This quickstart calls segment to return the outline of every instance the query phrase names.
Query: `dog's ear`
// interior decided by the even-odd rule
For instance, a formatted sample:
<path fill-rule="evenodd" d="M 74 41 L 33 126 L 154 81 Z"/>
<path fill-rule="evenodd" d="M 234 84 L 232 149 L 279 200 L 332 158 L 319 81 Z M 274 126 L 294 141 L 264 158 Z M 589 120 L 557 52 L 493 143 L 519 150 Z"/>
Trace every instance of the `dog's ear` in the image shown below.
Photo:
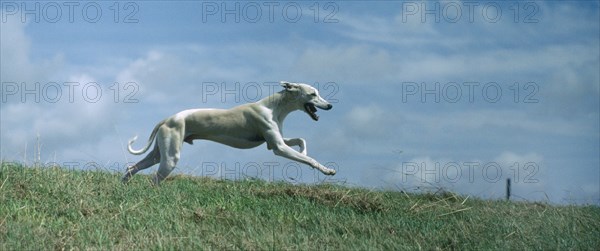
<path fill-rule="evenodd" d="M 280 84 L 285 90 L 290 91 L 294 91 L 298 90 L 299 85 L 294 83 L 292 83 L 285 81 L 281 81 Z"/>

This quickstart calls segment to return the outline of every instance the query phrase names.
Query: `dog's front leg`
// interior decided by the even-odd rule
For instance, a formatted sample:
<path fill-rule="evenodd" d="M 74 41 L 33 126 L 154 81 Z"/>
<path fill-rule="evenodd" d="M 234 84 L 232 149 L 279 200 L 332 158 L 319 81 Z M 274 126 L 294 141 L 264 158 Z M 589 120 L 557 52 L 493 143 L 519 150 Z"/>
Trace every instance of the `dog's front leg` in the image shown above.
<path fill-rule="evenodd" d="M 278 133 L 270 129 L 264 136 L 268 144 L 273 150 L 276 155 L 284 157 L 302 163 L 306 164 L 321 171 L 324 174 L 329 175 L 333 175 L 337 172 L 335 170 L 326 167 L 310 157 L 299 152 L 287 145 L 282 136 Z"/>
<path fill-rule="evenodd" d="M 276 155 L 280 156 L 296 161 L 309 165 L 312 167 L 317 169 L 326 175 L 333 175 L 337 172 L 335 170 L 326 167 L 310 157 L 296 151 L 290 147 L 286 145 L 278 146 L 273 149 L 273 150 Z"/>
<path fill-rule="evenodd" d="M 298 151 L 304 155 L 307 155 L 307 149 L 306 142 L 304 139 L 300 138 L 284 138 L 284 143 L 289 146 L 299 146 L 300 150 Z"/>

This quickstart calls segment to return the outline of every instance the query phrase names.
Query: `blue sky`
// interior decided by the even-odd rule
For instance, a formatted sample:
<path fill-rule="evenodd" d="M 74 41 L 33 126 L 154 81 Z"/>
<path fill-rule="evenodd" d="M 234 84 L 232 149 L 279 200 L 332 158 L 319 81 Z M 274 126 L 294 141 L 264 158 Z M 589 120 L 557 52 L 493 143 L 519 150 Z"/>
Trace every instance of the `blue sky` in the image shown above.
<path fill-rule="evenodd" d="M 354 186 L 411 191 L 434 191 L 441 189 L 483 198 L 503 198 L 505 178 L 512 178 L 514 199 L 557 203 L 600 204 L 600 75 L 599 7 L 597 1 L 539 2 L 442 1 L 260 2 L 162 2 L 86 2 L 72 7 L 61 2 L 2 2 L 1 31 L 1 159 L 33 163 L 37 134 L 41 145 L 40 161 L 87 169 L 97 168 L 122 171 L 126 164 L 140 159 L 123 150 L 127 140 L 137 134 L 144 140 L 158 121 L 183 109 L 205 107 L 226 108 L 259 99 L 279 89 L 275 82 L 285 80 L 318 85 L 322 95 L 334 102 L 334 110 L 321 111 L 318 123 L 299 111 L 286 120 L 284 134 L 288 137 L 304 137 L 308 143 L 309 155 L 338 169 L 338 175 L 327 179 L 308 168 L 273 155 L 264 145 L 252 150 L 238 150 L 207 141 L 185 146 L 176 172 L 225 178 L 254 177 L 300 183 L 336 182 Z"/>

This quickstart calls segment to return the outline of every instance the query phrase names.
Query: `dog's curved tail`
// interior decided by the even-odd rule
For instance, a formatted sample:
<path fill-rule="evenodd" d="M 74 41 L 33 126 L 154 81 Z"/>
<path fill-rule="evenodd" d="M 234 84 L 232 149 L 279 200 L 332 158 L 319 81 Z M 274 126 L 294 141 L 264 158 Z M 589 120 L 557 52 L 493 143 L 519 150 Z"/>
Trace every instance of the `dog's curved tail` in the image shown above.
<path fill-rule="evenodd" d="M 135 150 L 132 148 L 132 144 L 137 140 L 137 136 L 134 136 L 133 138 L 129 140 L 128 145 L 128 151 L 132 154 L 136 155 L 140 155 L 146 152 L 150 147 L 155 138 L 159 128 L 161 126 L 165 123 L 164 119 L 163 121 L 159 122 L 154 128 L 148 140 L 147 144 L 144 148 L 139 150 Z"/>

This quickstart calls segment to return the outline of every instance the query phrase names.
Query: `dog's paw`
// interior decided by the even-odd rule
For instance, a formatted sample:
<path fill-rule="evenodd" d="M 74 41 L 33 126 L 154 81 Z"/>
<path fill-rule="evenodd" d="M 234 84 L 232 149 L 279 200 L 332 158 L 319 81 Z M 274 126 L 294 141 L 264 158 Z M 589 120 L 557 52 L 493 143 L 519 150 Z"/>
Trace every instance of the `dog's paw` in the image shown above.
<path fill-rule="evenodd" d="M 128 184 L 130 177 L 130 175 L 126 174 L 122 176 L 121 179 L 122 184 Z"/>
<path fill-rule="evenodd" d="M 327 169 L 322 172 L 326 175 L 335 175 L 336 173 L 337 172 L 333 169 Z"/>

